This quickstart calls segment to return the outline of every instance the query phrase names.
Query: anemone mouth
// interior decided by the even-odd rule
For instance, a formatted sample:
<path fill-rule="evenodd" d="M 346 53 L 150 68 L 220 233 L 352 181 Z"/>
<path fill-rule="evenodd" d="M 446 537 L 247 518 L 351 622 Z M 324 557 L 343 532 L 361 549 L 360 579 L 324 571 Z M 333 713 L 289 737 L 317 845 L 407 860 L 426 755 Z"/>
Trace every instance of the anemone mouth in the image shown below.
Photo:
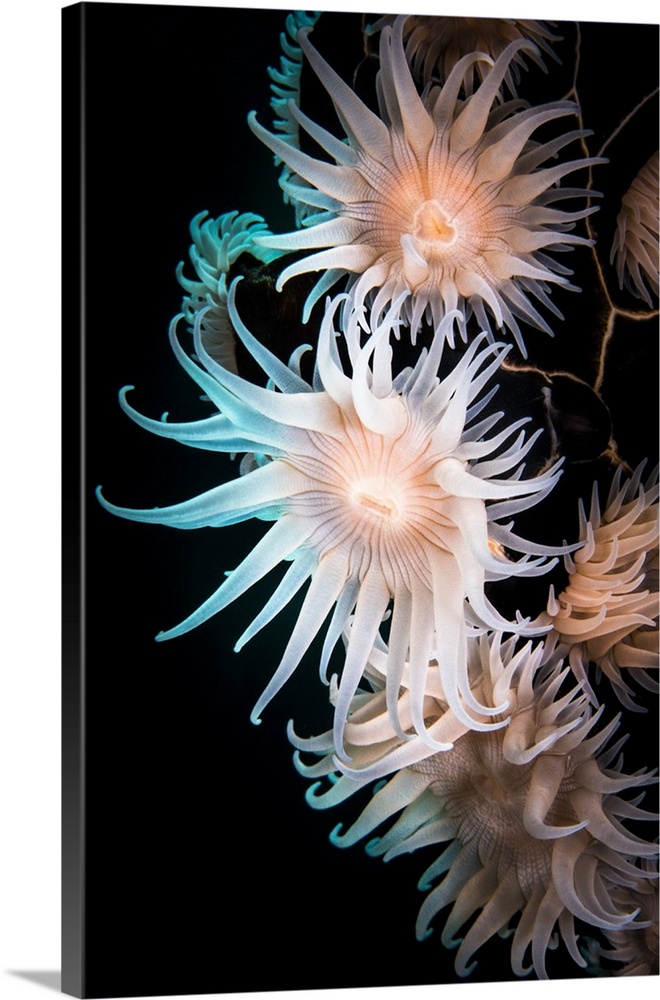
<path fill-rule="evenodd" d="M 458 231 L 453 221 L 437 200 L 432 199 L 425 202 L 419 207 L 414 216 L 412 233 L 421 248 L 432 253 L 445 250 L 455 243 L 458 237 Z"/>
<path fill-rule="evenodd" d="M 373 488 L 366 484 L 364 489 L 357 488 L 350 496 L 353 503 L 371 513 L 375 518 L 379 518 L 388 523 L 393 523 L 401 519 L 401 512 L 398 500 L 389 495 L 386 486 L 382 487 L 375 483 Z"/>
<path fill-rule="evenodd" d="M 410 428 L 393 442 L 387 436 L 363 430 L 359 434 L 352 424 L 352 432 L 338 449 L 324 459 L 323 468 L 316 466 L 319 500 L 337 525 L 337 531 L 327 537 L 329 548 L 346 546 L 346 555 L 359 539 L 369 540 L 373 561 L 380 563 L 393 594 L 396 589 L 397 574 L 391 566 L 391 559 L 407 565 L 411 557 L 419 564 L 426 565 L 425 546 L 430 539 L 444 551 L 448 550 L 447 531 L 452 532 L 456 527 L 449 513 L 443 507 L 448 495 L 433 475 L 439 457 L 420 437 L 418 429 Z"/>

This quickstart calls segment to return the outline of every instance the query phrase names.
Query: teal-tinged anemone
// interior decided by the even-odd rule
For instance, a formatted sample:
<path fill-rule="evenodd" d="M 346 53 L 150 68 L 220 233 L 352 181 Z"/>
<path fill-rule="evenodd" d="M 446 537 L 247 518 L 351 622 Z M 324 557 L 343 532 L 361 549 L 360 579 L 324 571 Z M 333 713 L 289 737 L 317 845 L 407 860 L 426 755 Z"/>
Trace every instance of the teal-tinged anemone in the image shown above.
<path fill-rule="evenodd" d="M 195 319 L 195 351 L 201 366 L 186 355 L 176 337 L 177 319 L 171 325 L 171 342 L 179 362 L 221 412 L 203 421 L 180 424 L 151 420 L 135 412 L 121 392 L 122 408 L 142 427 L 187 445 L 223 452 L 243 452 L 256 457 L 256 469 L 186 502 L 152 510 L 130 510 L 99 499 L 109 511 L 130 519 L 184 528 L 219 527 L 256 517 L 277 522 L 201 608 L 159 638 L 180 636 L 227 606 L 283 560 L 292 562 L 275 592 L 237 643 L 237 650 L 281 610 L 310 577 L 311 581 L 282 659 L 253 712 L 254 721 L 293 672 L 330 612 L 323 663 L 351 620 L 352 624 L 336 699 L 334 739 L 341 756 L 346 715 L 391 602 L 392 612 L 386 682 L 397 691 L 406 661 L 410 662 L 414 730 L 437 746 L 427 732 L 422 709 L 430 659 L 437 657 L 448 704 L 467 727 L 490 728 L 483 716 L 502 711 L 502 705 L 482 706 L 470 690 L 465 637 L 472 626 L 520 632 L 535 628 L 527 620 L 505 621 L 484 595 L 485 581 L 542 574 L 557 561 L 548 557 L 564 551 L 525 541 L 500 521 L 542 500 L 552 489 L 560 472 L 558 464 L 534 478 L 522 479 L 524 459 L 540 431 L 525 439 L 521 419 L 491 434 L 502 413 L 478 418 L 495 391 L 484 392 L 508 348 L 484 344 L 485 334 L 475 339 L 445 378 L 438 380 L 438 367 L 453 316 L 447 316 L 430 350 L 421 350 L 417 364 L 393 377 L 390 338 L 398 301 L 362 347 L 356 325 L 345 332 L 351 375 L 340 360 L 334 323 L 342 298 L 329 305 L 320 330 L 313 385 L 303 380 L 293 364 L 286 366 L 255 340 L 242 323 L 234 304 L 235 283 L 228 296 L 228 315 L 237 334 L 272 381 L 265 389 L 252 384 L 212 361 L 202 343 L 202 312 Z M 517 561 L 503 553 L 523 553 Z"/>
<path fill-rule="evenodd" d="M 248 253 L 266 265 L 281 254 L 255 244 L 255 236 L 270 233 L 262 217 L 253 213 L 239 213 L 235 211 L 221 215 L 217 219 L 207 218 L 208 213 L 204 210 L 195 216 L 189 226 L 193 242 L 188 253 L 197 275 L 197 280 L 187 278 L 183 273 L 183 261 L 177 266 L 177 277 L 186 294 L 182 303 L 182 311 L 187 323 L 192 327 L 198 314 L 203 311 L 200 329 L 202 342 L 209 355 L 224 367 L 236 372 L 235 338 L 227 313 L 227 275 L 231 267 L 243 253 Z"/>
<path fill-rule="evenodd" d="M 300 148 L 299 124 L 290 111 L 290 102 L 300 105 L 300 87 L 303 59 L 303 54 L 298 42 L 298 33 L 301 28 L 313 29 L 322 12 L 293 11 L 286 16 L 286 31 L 280 34 L 282 53 L 279 69 L 269 67 L 268 71 L 271 81 L 271 107 L 275 115 L 273 127 L 283 140 L 295 148 Z M 286 192 L 286 185 L 291 182 L 302 184 L 306 183 L 292 173 L 286 164 L 276 155 L 276 163 L 282 166 L 281 180 L 285 191 L 284 202 L 292 201 L 298 225 L 309 213 L 309 207 L 297 199 L 290 199 Z"/>
<path fill-rule="evenodd" d="M 300 750 L 323 756 L 317 764 L 305 765 L 296 754 L 296 766 L 306 777 L 331 779 L 325 792 L 316 780 L 305 797 L 313 808 L 324 809 L 344 802 L 375 777 L 391 776 L 375 785 L 373 797 L 347 831 L 337 826 L 330 837 L 335 846 L 349 847 L 368 837 L 366 853 L 385 860 L 440 844 L 447 845 L 422 876 L 418 886 L 428 893 L 419 912 L 416 929 L 418 940 L 427 938 L 439 913 L 449 906 L 440 941 L 446 948 L 456 948 L 455 970 L 460 977 L 470 975 L 478 948 L 497 933 L 512 937 L 511 962 L 514 974 L 546 977 L 546 950 L 556 947 L 555 925 L 571 957 L 581 968 L 587 965 L 577 946 L 575 918 L 607 931 L 643 935 L 645 920 L 637 920 L 640 904 L 625 888 L 653 878 L 653 871 L 634 866 L 633 858 L 654 858 L 658 846 L 625 830 L 624 820 L 657 820 L 657 816 L 639 808 L 640 796 L 629 801 L 619 794 L 656 782 L 646 770 L 624 775 L 619 751 L 626 737 L 605 749 L 619 727 L 618 717 L 599 729 L 603 708 L 594 714 L 580 685 L 564 690 L 569 670 L 555 654 L 547 658 L 542 645 L 515 649 L 516 636 L 503 643 L 497 634 L 470 640 L 475 689 L 481 700 L 507 700 L 508 726 L 485 732 L 463 729 L 440 692 L 427 694 L 425 713 L 439 727 L 452 731 L 453 748 L 440 754 L 414 736 L 409 718 L 405 736 L 398 736 L 384 712 L 383 691 L 356 695 L 346 727 L 346 740 L 355 760 L 339 774 L 328 736 L 303 741 L 290 733 L 291 742 Z"/>
<path fill-rule="evenodd" d="M 279 288 L 297 273 L 323 271 L 307 299 L 302 317 L 307 320 L 314 305 L 342 276 L 349 275 L 348 292 L 359 315 L 371 307 L 376 322 L 404 290 L 412 293 L 402 301 L 402 315 L 414 334 L 425 316 L 437 327 L 448 312 L 460 309 L 459 329 L 466 338 L 466 321 L 473 311 L 482 330 L 490 331 L 489 312 L 498 327 L 508 328 L 525 354 L 519 321 L 552 333 L 533 300 L 562 316 L 548 294 L 550 283 L 570 288 L 570 271 L 545 252 L 549 247 L 559 251 L 591 241 L 569 230 L 595 208 L 584 207 L 572 212 L 554 208 L 555 201 L 587 195 L 584 190 L 558 186 L 563 177 L 598 160 L 582 158 L 543 167 L 567 145 L 588 133 L 575 129 L 541 144 L 532 137 L 540 126 L 578 111 L 573 102 L 563 101 L 522 109 L 518 100 L 495 104 L 501 84 L 516 56 L 536 49 L 530 41 L 512 42 L 498 58 L 475 93 L 463 101 L 458 94 L 474 63 L 490 59 L 474 52 L 459 61 L 442 88 L 432 87 L 419 96 L 407 63 L 402 40 L 404 17 L 381 32 L 378 86 L 380 117 L 369 109 L 316 51 L 302 30 L 299 44 L 331 97 L 346 136 L 346 143 L 315 123 L 291 102 L 291 115 L 335 162 L 315 159 L 263 128 L 252 113 L 248 119 L 253 132 L 309 186 L 283 182 L 284 192 L 319 211 L 305 219 L 304 227 L 292 233 L 256 238 L 261 245 L 283 251 L 313 251 L 288 265 L 279 276 Z"/>

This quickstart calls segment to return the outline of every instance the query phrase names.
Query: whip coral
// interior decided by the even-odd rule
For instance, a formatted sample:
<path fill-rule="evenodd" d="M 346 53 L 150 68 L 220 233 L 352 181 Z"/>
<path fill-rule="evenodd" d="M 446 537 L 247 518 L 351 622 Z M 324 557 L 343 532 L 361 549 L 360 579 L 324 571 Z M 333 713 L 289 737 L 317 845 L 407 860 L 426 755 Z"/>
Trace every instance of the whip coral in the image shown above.
<path fill-rule="evenodd" d="M 624 739 L 605 750 L 605 746 L 618 728 L 618 718 L 597 732 L 602 709 L 593 715 L 579 685 L 563 695 L 559 691 L 568 671 L 556 657 L 545 663 L 542 645 L 514 651 L 515 636 L 501 646 L 499 636 L 477 638 L 481 694 L 509 701 L 510 722 L 506 728 L 488 732 L 464 731 L 447 753 L 437 753 L 419 744 L 411 762 L 375 790 L 373 798 L 345 834 L 337 826 L 330 837 L 335 845 L 348 848 L 396 816 L 393 826 L 367 843 L 367 853 L 386 859 L 444 842 L 451 842 L 423 875 L 419 887 L 430 891 L 419 912 L 416 930 L 419 940 L 428 937 L 430 924 L 441 910 L 452 904 L 441 935 L 444 947 L 459 947 L 454 965 L 461 977 L 471 973 L 473 955 L 492 935 L 506 931 L 510 920 L 519 914 L 512 941 L 511 958 L 514 974 L 522 976 L 534 969 L 539 978 L 546 978 L 545 957 L 556 923 L 570 955 L 583 968 L 586 964 L 577 947 L 574 917 L 613 932 L 633 927 L 639 906 L 616 903 L 614 890 L 644 875 L 629 858 L 655 856 L 658 847 L 625 831 L 621 819 L 647 820 L 656 818 L 617 793 L 651 783 L 654 777 L 643 771 L 625 776 L 619 751 Z M 349 797 L 374 773 L 371 766 L 336 777 L 331 756 L 315 765 L 296 764 L 302 773 L 316 777 L 326 773 L 334 780 L 329 791 L 319 794 L 317 782 L 308 790 L 307 801 L 315 808 L 328 808 Z M 381 717 L 381 693 L 359 695 L 346 732 L 359 740 L 354 753 L 372 754 L 371 741 L 361 739 L 361 729 Z M 443 718 L 452 713 L 446 702 L 433 706 L 429 697 L 426 712 Z M 323 746 L 291 736 L 296 746 L 323 754 Z M 532 966 L 524 965 L 530 947 Z M 390 742 L 396 743 L 394 729 L 390 728 Z"/>
<path fill-rule="evenodd" d="M 525 541 L 499 520 L 546 497 L 560 473 L 558 464 L 532 479 L 520 479 L 523 460 L 540 431 L 524 439 L 524 418 L 487 437 L 502 414 L 477 418 L 493 394 L 482 392 L 508 349 L 476 338 L 446 377 L 438 381 L 437 372 L 446 332 L 442 330 L 429 351 L 421 351 L 417 365 L 392 378 L 390 336 L 398 302 L 362 348 L 356 328 L 347 336 L 353 376 L 344 372 L 335 341 L 334 318 L 340 299 L 327 309 L 319 336 L 314 387 L 307 384 L 292 366 L 286 367 L 251 336 L 235 310 L 233 284 L 227 303 L 232 326 L 272 381 L 271 388 L 258 388 L 216 364 L 204 349 L 201 334 L 203 312 L 195 319 L 195 350 L 204 370 L 187 356 L 176 339 L 176 319 L 171 326 L 171 342 L 179 362 L 222 412 L 198 423 L 175 424 L 141 417 L 121 395 L 122 408 L 140 425 L 164 437 L 206 449 L 252 454 L 257 467 L 246 475 L 178 505 L 144 511 L 117 507 L 100 498 L 106 509 L 133 520 L 190 528 L 227 525 L 255 517 L 277 522 L 244 561 L 198 610 L 159 638 L 181 635 L 223 609 L 284 559 L 292 563 L 267 604 L 237 643 L 237 650 L 282 609 L 310 576 L 311 582 L 281 662 L 253 711 L 254 720 L 293 672 L 334 605 L 323 656 L 325 661 L 352 614 L 354 618 L 336 704 L 335 743 L 340 754 L 345 718 L 388 606 L 393 601 L 387 684 L 397 691 L 406 658 L 411 660 L 414 725 L 425 734 L 422 705 L 429 660 L 437 656 L 449 705 L 468 726 L 485 727 L 480 717 L 499 708 L 480 705 L 471 692 L 467 674 L 466 635 L 472 625 L 518 631 L 533 627 L 528 620 L 504 621 L 483 593 L 486 580 L 542 574 L 556 562 L 546 557 L 564 551 Z M 524 554 L 515 562 L 503 549 Z"/>
<path fill-rule="evenodd" d="M 640 483 L 644 466 L 640 466 L 632 477 L 622 484 L 621 467 L 617 470 L 601 515 L 597 489 L 594 485 L 589 518 L 580 502 L 580 541 L 585 544 L 575 553 L 564 557 L 570 581 L 557 598 L 551 589 L 547 616 L 559 641 L 568 645 L 570 662 L 576 674 L 585 684 L 596 704 L 595 695 L 587 683 L 587 666 L 592 662 L 607 675 L 623 703 L 634 709 L 630 689 L 623 679 L 622 670 L 635 670 L 635 676 L 647 687 L 656 686 L 644 671 L 659 666 L 658 628 L 659 602 L 658 579 L 658 493 L 657 468 L 646 484 Z"/>
<path fill-rule="evenodd" d="M 659 292 L 659 153 L 656 151 L 635 178 L 623 199 L 621 210 L 617 218 L 617 228 L 609 261 L 615 263 L 620 288 L 626 287 L 631 293 L 645 302 L 649 307 L 653 306 L 652 294 L 657 299 Z"/>
<path fill-rule="evenodd" d="M 260 245 L 282 251 L 317 250 L 283 269 L 277 287 L 299 273 L 324 270 L 305 302 L 304 321 L 317 301 L 342 275 L 351 274 L 348 289 L 358 315 L 370 304 L 375 319 L 406 290 L 412 293 L 401 308 L 414 336 L 425 314 L 437 327 L 446 313 L 460 309 L 459 330 L 466 337 L 466 321 L 473 310 L 482 329 L 490 331 L 488 312 L 512 332 L 522 353 L 526 353 L 518 319 L 551 334 L 551 329 L 531 300 L 535 299 L 561 317 L 548 292 L 548 282 L 570 287 L 567 269 L 543 252 L 548 246 L 560 250 L 589 241 L 569 230 L 594 208 L 567 212 L 552 206 L 555 201 L 585 193 L 578 189 L 560 189 L 560 178 L 597 160 L 582 158 L 540 169 L 542 164 L 586 132 L 574 129 L 540 145 L 531 136 L 544 123 L 577 112 L 572 102 L 562 101 L 521 110 L 517 100 L 491 107 L 515 56 L 535 49 L 531 41 L 512 42 L 499 57 L 476 92 L 466 100 L 458 99 L 461 85 L 474 63 L 489 58 L 474 52 L 460 60 L 442 88 L 432 87 L 423 97 L 418 94 L 405 57 L 402 39 L 404 18 L 397 18 L 393 29 L 382 29 L 380 45 L 379 101 L 381 118 L 372 112 L 317 53 L 302 30 L 299 37 L 302 50 L 331 97 L 348 141 L 344 142 L 314 123 L 291 102 L 291 115 L 335 162 L 331 163 L 311 157 L 260 126 L 252 113 L 248 120 L 254 133 L 310 187 L 284 182 L 283 191 L 320 211 L 306 219 L 304 228 L 288 234 L 256 238 Z"/>
<path fill-rule="evenodd" d="M 549 43 L 558 40 L 544 21 L 503 18 L 480 18 L 421 15 L 411 15 L 406 18 L 403 33 L 406 55 L 414 75 L 425 85 L 434 82 L 444 83 L 457 63 L 464 56 L 474 52 L 485 53 L 495 61 L 512 41 L 529 38 L 539 49 L 528 49 L 528 54 L 536 64 L 545 69 L 540 50 L 556 58 Z M 518 52 L 514 57 L 503 79 L 511 94 L 515 96 L 521 69 L 526 68 L 522 54 Z M 482 80 L 486 74 L 486 62 L 478 61 L 471 66 L 464 79 L 466 94 L 472 94 L 474 87 L 474 73 Z M 376 22 L 368 31 L 372 34 L 393 23 L 395 15 L 387 15 Z"/>

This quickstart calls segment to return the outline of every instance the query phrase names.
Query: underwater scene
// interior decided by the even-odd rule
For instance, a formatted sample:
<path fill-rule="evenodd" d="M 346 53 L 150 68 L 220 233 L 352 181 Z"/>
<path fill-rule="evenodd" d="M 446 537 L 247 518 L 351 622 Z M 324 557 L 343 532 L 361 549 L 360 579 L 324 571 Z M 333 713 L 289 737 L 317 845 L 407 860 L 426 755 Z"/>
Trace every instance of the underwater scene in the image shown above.
<path fill-rule="evenodd" d="M 658 975 L 658 25 L 514 19 L 85 4 L 85 458 L 89 491 L 86 514 L 86 944 L 88 996 L 228 992 Z"/>

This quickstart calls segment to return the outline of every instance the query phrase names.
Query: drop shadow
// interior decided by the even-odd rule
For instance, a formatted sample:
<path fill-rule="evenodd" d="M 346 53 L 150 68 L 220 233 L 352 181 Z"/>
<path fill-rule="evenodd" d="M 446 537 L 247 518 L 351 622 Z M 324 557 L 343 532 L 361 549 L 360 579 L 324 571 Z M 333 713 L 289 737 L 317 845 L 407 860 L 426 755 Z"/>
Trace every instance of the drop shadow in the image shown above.
<path fill-rule="evenodd" d="M 7 970 L 12 975 L 20 977 L 44 987 L 61 993 L 61 970 L 56 970 L 51 971 L 33 970 L 23 971 L 21 970 Z"/>

